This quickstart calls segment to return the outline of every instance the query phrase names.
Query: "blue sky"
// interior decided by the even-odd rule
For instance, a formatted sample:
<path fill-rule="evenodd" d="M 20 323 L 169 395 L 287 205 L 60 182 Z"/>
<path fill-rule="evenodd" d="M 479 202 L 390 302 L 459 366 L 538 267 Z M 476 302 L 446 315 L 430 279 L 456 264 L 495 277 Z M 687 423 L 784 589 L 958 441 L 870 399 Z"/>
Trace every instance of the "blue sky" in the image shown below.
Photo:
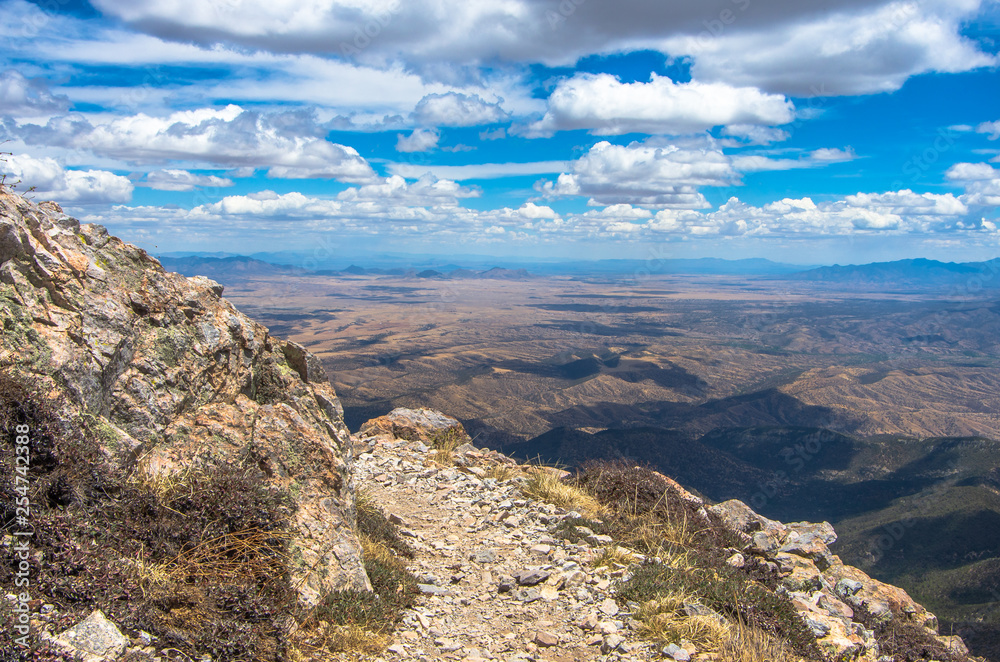
<path fill-rule="evenodd" d="M 83 221 L 98 222 L 149 251 L 219 251 L 247 253 L 327 246 L 350 257 L 377 251 L 559 257 L 762 257 L 794 263 L 849 263 L 923 256 L 960 262 L 1000 256 L 1000 57 L 1000 4 L 995 0 L 833 0 L 805 3 L 788 0 L 501 0 L 486 2 L 434 0 L 2 0 L 0 119 L 8 178 L 36 188 L 33 197 L 54 199 Z"/>

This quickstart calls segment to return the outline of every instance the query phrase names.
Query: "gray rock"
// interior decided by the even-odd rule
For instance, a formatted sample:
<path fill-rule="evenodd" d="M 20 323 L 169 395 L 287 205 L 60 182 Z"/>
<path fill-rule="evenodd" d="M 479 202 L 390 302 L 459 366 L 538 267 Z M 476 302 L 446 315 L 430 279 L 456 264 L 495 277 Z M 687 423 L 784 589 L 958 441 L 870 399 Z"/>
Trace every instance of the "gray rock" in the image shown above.
<path fill-rule="evenodd" d="M 838 596 L 845 597 L 853 596 L 861 590 L 863 586 L 860 582 L 847 578 L 839 580 L 835 587 L 835 591 Z"/>
<path fill-rule="evenodd" d="M 817 638 L 825 637 L 830 632 L 830 628 L 828 625 L 806 615 L 805 614 L 803 620 Z"/>
<path fill-rule="evenodd" d="M 447 588 L 430 584 L 418 584 L 418 588 L 420 592 L 426 595 L 444 596 L 450 593 Z"/>
<path fill-rule="evenodd" d="M 497 561 L 498 557 L 497 553 L 492 550 L 478 550 L 471 555 L 470 557 L 474 562 L 482 564 L 489 563 L 493 563 Z"/>
<path fill-rule="evenodd" d="M 534 586 L 548 579 L 551 573 L 541 570 L 524 570 L 515 574 L 515 579 L 520 586 Z"/>
<path fill-rule="evenodd" d="M 120 656 L 130 642 L 120 631 L 115 624 L 108 620 L 101 610 L 95 610 L 84 620 L 65 631 L 56 638 L 56 642 L 65 647 L 93 655 L 114 659 Z"/>

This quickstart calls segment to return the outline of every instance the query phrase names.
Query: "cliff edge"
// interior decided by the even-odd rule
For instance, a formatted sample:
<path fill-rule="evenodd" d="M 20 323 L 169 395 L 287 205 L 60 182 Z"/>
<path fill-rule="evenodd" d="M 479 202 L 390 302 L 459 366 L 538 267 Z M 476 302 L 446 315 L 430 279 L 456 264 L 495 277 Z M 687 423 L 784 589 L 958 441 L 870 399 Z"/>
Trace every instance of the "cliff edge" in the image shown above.
<path fill-rule="evenodd" d="M 167 271 L 143 250 L 112 236 L 101 226 L 80 223 L 51 202 L 33 203 L 5 188 L 0 189 L 0 324 L 3 330 L 0 369 L 29 382 L 59 409 L 59 414 L 70 427 L 83 415 L 100 434 L 100 448 L 115 471 L 161 481 L 188 471 L 243 464 L 256 467 L 269 484 L 294 496 L 294 510 L 288 569 L 302 605 L 315 605 L 329 591 L 345 589 L 370 590 L 353 524 L 355 506 L 349 434 L 342 420 L 343 409 L 318 360 L 298 345 L 275 338 L 222 297 L 223 287 L 204 277 L 187 278 Z"/>

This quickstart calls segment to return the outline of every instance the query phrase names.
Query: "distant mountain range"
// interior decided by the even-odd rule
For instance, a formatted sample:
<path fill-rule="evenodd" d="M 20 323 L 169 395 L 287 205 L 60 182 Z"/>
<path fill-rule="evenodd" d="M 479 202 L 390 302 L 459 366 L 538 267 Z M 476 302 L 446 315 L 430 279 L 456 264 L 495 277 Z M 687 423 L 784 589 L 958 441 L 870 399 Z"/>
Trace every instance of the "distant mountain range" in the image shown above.
<path fill-rule="evenodd" d="M 523 280 L 540 275 L 592 275 L 596 276 L 627 275 L 636 273 L 747 276 L 781 280 L 794 280 L 841 287 L 866 288 L 979 290 L 1000 288 L 1000 258 L 982 262 L 952 263 L 921 258 L 856 265 L 837 265 L 812 268 L 774 262 L 758 258 L 735 260 L 712 258 L 655 260 L 614 260 L 528 263 L 485 267 L 481 264 L 467 265 L 415 259 L 397 266 L 360 266 L 356 264 L 337 269 L 329 268 L 306 269 L 294 263 L 316 266 L 316 262 L 300 259 L 290 253 L 237 256 L 222 254 L 195 254 L 183 256 L 175 253 L 158 257 L 165 268 L 187 275 L 205 275 L 219 280 L 276 275 L 385 276 L 425 279 L 478 279 Z"/>
<path fill-rule="evenodd" d="M 944 287 L 965 288 L 978 291 L 983 288 L 1000 288 L 1000 258 L 984 262 L 949 263 L 919 258 L 898 261 L 844 266 L 837 265 L 817 268 L 788 275 L 789 279 L 845 285 L 909 287 Z"/>
<path fill-rule="evenodd" d="M 246 256 L 215 257 L 211 256 L 187 256 L 183 257 L 159 256 L 159 260 L 165 269 L 187 276 L 203 275 L 220 281 L 253 277 L 263 277 L 281 275 L 301 276 L 306 275 L 336 276 L 343 277 L 375 275 L 425 279 L 480 279 L 503 280 L 525 280 L 533 277 L 525 268 L 511 269 L 495 267 L 482 271 L 472 270 L 450 265 L 438 269 L 390 268 L 368 268 L 352 265 L 340 270 L 321 270 L 313 271 L 285 264 L 277 264 Z"/>

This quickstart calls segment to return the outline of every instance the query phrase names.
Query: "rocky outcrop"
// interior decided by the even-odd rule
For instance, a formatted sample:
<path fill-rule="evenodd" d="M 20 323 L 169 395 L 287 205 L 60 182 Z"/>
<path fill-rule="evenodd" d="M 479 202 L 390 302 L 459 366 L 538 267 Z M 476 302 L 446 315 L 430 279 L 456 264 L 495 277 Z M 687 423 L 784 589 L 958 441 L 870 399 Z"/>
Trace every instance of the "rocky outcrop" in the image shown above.
<path fill-rule="evenodd" d="M 731 500 L 708 507 L 710 511 L 744 541 L 743 554 L 761 557 L 778 568 L 783 588 L 807 625 L 813 632 L 822 651 L 832 659 L 873 661 L 881 659 L 875 634 L 866 624 L 895 620 L 917 626 L 936 639 L 944 650 L 965 654 L 967 650 L 959 637 L 939 635 L 937 618 L 914 600 L 903 590 L 876 580 L 857 568 L 845 564 L 827 547 L 838 539 L 831 524 L 803 522 L 784 524 L 759 515 L 741 501 Z"/>
<path fill-rule="evenodd" d="M 239 462 L 255 464 L 271 483 L 292 493 L 297 508 L 293 526 L 291 578 L 304 605 L 315 605 L 325 593 L 337 589 L 370 589 L 353 529 L 354 505 L 350 436 L 342 421 L 342 407 L 318 360 L 299 345 L 277 339 L 222 298 L 222 285 L 203 277 L 188 278 L 166 271 L 147 253 L 112 236 L 101 226 L 81 224 L 52 203 L 34 203 L 0 188 L 0 326 L 3 332 L 0 367 L 25 374 L 65 404 L 67 416 L 84 414 L 95 417 L 106 434 L 101 439 L 102 450 L 122 471 L 172 475 L 197 466 L 208 467 Z"/>
<path fill-rule="evenodd" d="M 370 420 L 363 424 L 358 434 L 362 438 L 384 437 L 409 441 L 417 441 L 432 445 L 450 435 L 454 437 L 456 441 L 471 442 L 470 438 L 459 421 L 440 412 L 424 408 L 418 409 L 396 408 L 386 415 Z"/>

